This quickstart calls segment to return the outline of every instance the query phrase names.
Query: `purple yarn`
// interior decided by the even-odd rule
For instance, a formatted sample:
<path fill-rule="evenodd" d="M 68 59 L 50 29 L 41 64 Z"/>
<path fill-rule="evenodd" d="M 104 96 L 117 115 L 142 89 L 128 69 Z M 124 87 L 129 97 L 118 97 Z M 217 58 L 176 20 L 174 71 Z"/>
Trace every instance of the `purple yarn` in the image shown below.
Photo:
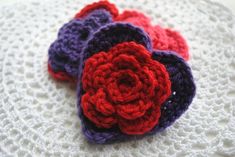
<path fill-rule="evenodd" d="M 82 53 L 80 63 L 84 63 L 85 60 L 94 54 L 99 52 L 102 51 L 107 51 L 114 46 L 119 43 L 125 42 L 128 41 L 134 41 L 145 46 L 150 52 L 152 49 L 151 41 L 148 35 L 141 29 L 128 23 L 124 23 L 116 22 L 117 23 L 112 23 L 100 28 L 87 43 L 87 45 L 84 49 Z M 89 141 L 95 143 L 109 143 L 113 141 L 121 141 L 125 139 L 129 138 L 132 136 L 128 136 L 120 132 L 119 128 L 103 129 L 98 128 L 83 115 L 82 110 L 80 107 L 80 103 L 81 95 L 83 94 L 81 82 L 81 77 L 84 64 L 80 64 L 79 68 L 78 83 L 77 87 L 78 97 L 78 114 L 81 119 L 82 125 L 82 129 L 84 133 L 84 134 Z"/>
<path fill-rule="evenodd" d="M 196 89 L 190 67 L 187 64 L 183 59 L 173 52 L 167 51 L 153 51 L 152 48 L 151 40 L 144 30 L 129 23 L 112 22 L 112 15 L 106 10 L 102 9 L 98 9 L 91 12 L 86 16 L 82 18 L 74 19 L 64 25 L 60 28 L 57 39 L 50 46 L 48 54 L 49 58 L 48 62 L 51 68 L 55 72 L 66 72 L 70 77 L 78 78 L 77 95 L 78 114 L 81 119 L 83 133 L 88 140 L 93 143 L 101 143 L 99 144 L 110 143 L 116 141 L 121 141 L 133 138 L 140 138 L 147 135 L 151 135 L 162 131 L 174 123 L 174 121 L 182 115 L 189 107 L 195 94 Z M 82 88 L 81 78 L 84 65 L 84 61 L 96 53 L 103 51 L 107 52 L 111 48 L 116 45 L 123 42 L 128 42 L 133 41 L 144 46 L 148 51 L 152 53 L 152 59 L 156 60 L 164 65 L 165 65 L 170 77 L 172 94 L 161 107 L 161 115 L 158 124 L 149 132 L 142 136 L 128 135 L 121 132 L 117 125 L 109 129 L 103 129 L 99 128 L 84 115 L 80 104 L 81 102 L 81 97 L 84 92 Z"/>
<path fill-rule="evenodd" d="M 88 40 L 96 30 L 108 23 L 112 22 L 112 20 L 111 16 L 109 12 L 103 9 L 99 9 L 92 12 L 85 17 L 84 18 L 74 19 L 67 23 L 59 30 L 58 37 L 51 45 L 48 52 L 49 56 L 49 63 L 53 71 L 58 72 L 56 71 L 61 71 L 65 72 L 71 76 L 73 77 L 77 77 L 78 73 L 78 67 L 81 54 L 82 51 L 86 44 Z"/>
<path fill-rule="evenodd" d="M 135 41 L 137 43 L 141 44 L 147 48 L 151 52 L 152 48 L 151 40 L 147 34 L 140 28 L 128 23 L 115 22 L 104 26 L 100 28 L 88 42 L 83 52 L 84 53 L 83 58 L 84 56 L 83 60 L 85 60 L 89 57 L 98 52 L 103 51 L 107 51 L 115 45 L 119 43 L 131 41 Z"/>
<path fill-rule="evenodd" d="M 111 143 L 115 141 L 123 141 L 132 138 L 140 138 L 144 136 L 154 134 L 158 132 L 162 131 L 167 127 L 171 125 L 175 120 L 181 116 L 191 103 L 193 98 L 195 94 L 195 86 L 193 78 L 190 67 L 187 64 L 181 57 L 177 56 L 174 52 L 166 51 L 154 51 L 152 54 L 152 58 L 156 60 L 165 65 L 166 68 L 169 73 L 170 77 L 172 83 L 171 90 L 174 91 L 167 101 L 165 102 L 161 108 L 161 116 L 158 124 L 148 133 L 142 136 L 136 136 L 123 134 L 118 127 L 116 127 L 109 129 L 102 129 L 98 128 L 84 116 L 83 112 L 80 106 L 80 101 L 82 93 L 81 82 L 78 85 L 78 113 L 82 123 L 82 129 L 86 137 L 90 142 L 103 144 L 106 143 Z M 82 72 L 82 69 L 79 70 Z"/>
<path fill-rule="evenodd" d="M 159 132 L 163 130 L 167 127 L 169 126 L 187 110 L 192 101 L 194 96 L 195 96 L 196 88 L 192 74 L 190 68 L 183 58 L 179 57 L 176 53 L 167 51 L 154 51 L 152 54 L 152 58 L 165 65 L 170 76 L 171 84 L 171 89 L 172 93 L 171 95 L 161 108 L 161 116 L 158 125 L 151 131 L 152 133 Z"/>

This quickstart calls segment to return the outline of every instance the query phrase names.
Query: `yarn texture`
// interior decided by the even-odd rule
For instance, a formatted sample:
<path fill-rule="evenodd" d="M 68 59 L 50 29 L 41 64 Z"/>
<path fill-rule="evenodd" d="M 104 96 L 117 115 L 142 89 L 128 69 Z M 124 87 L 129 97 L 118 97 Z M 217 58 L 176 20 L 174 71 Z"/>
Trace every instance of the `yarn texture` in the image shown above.
<path fill-rule="evenodd" d="M 75 18 L 63 26 L 59 31 L 57 40 L 49 47 L 48 71 L 51 76 L 59 80 L 77 83 L 77 93 L 79 116 L 81 119 L 84 134 L 90 142 L 101 143 L 107 143 L 129 139 L 135 136 L 149 135 L 163 130 L 174 122 L 189 106 L 195 94 L 195 86 L 190 68 L 186 64 L 183 59 L 178 58 L 174 53 L 181 55 L 184 59 L 188 59 L 188 48 L 186 43 L 182 36 L 177 32 L 170 29 L 164 29 L 159 26 L 152 26 L 150 18 L 139 12 L 127 10 L 120 14 L 115 5 L 105 1 L 99 1 L 86 6 L 81 11 L 75 15 Z M 162 49 L 166 51 L 156 51 Z"/>
<path fill-rule="evenodd" d="M 168 73 L 163 65 L 151 59 L 151 55 L 144 47 L 133 42 L 125 42 L 115 46 L 106 53 L 104 52 L 100 52 L 87 59 L 83 72 L 82 85 L 85 93 L 83 94 L 81 103 L 83 112 L 91 121 L 95 123 L 97 127 L 106 128 L 110 128 L 116 124 L 117 124 L 124 133 L 132 135 L 145 133 L 152 129 L 158 122 L 160 115 L 160 108 L 162 103 L 167 99 L 171 92 L 170 89 L 170 84 Z"/>
<path fill-rule="evenodd" d="M 139 42 L 146 42 L 140 40 L 151 40 L 151 42 L 147 41 L 148 45 L 146 45 L 148 49 L 165 50 L 174 51 L 180 55 L 186 60 L 190 59 L 189 58 L 188 47 L 186 42 L 184 38 L 176 31 L 169 29 L 170 28 L 165 29 L 158 26 L 152 26 L 150 18 L 143 14 L 143 13 L 132 10 L 125 10 L 123 13 L 119 14 L 119 12 L 115 5 L 106 1 L 98 1 L 100 2 L 95 2 L 86 6 L 79 12 L 75 15 L 75 19 L 64 25 L 60 30 L 58 34 L 58 38 L 51 46 L 49 50 L 49 61 L 48 70 L 52 77 L 63 81 L 76 82 L 78 74 L 79 61 L 81 56 L 81 52 L 84 47 L 86 47 L 86 42 L 90 40 L 87 40 L 100 28 L 105 32 L 97 31 L 101 34 L 94 34 L 101 39 L 92 38 L 100 43 L 95 44 L 96 50 L 99 47 L 103 48 L 103 46 L 110 47 L 106 44 L 115 44 L 119 42 L 115 40 L 121 40 L 125 39 L 126 41 L 135 39 L 130 38 L 134 32 L 125 32 L 124 28 L 121 31 L 121 26 L 117 26 L 117 28 L 112 28 L 112 26 L 105 27 L 106 24 L 111 23 L 115 21 L 128 24 L 124 27 L 131 27 L 130 24 L 132 24 L 140 28 L 135 28 L 138 33 L 141 33 L 147 37 L 140 39 L 135 40 Z M 103 33 L 111 33 L 117 37 L 117 39 L 111 39 L 114 41 L 109 41 L 109 39 L 105 39 L 106 41 L 102 43 L 104 35 Z M 150 37 L 146 36 L 144 31 L 137 29 L 143 29 Z M 88 49 L 84 54 L 85 55 L 90 54 Z M 125 35 L 126 39 L 120 36 Z M 76 35 L 76 32 L 80 34 L 81 35 Z M 141 36 L 137 37 L 134 38 L 141 38 Z"/>
<path fill-rule="evenodd" d="M 126 10 L 114 20 L 119 21 L 124 21 L 129 22 L 144 29 L 150 36 L 152 40 L 153 46 L 154 49 L 159 50 L 165 50 L 174 51 L 184 58 L 185 60 L 189 60 L 189 55 L 188 48 L 187 44 L 184 38 L 177 32 L 168 28 L 166 29 L 162 28 L 159 26 L 152 26 L 151 21 L 148 17 L 143 14 L 143 13 L 135 11 Z"/>
<path fill-rule="evenodd" d="M 118 0 L 110 0 L 119 10 L 119 15 L 126 10 L 137 10 L 151 19 L 152 25 L 175 30 L 181 34 L 188 44 L 190 59 L 186 62 L 178 53 L 166 50 L 149 49 L 142 43 L 135 41 L 127 41 L 142 45 L 151 55 L 152 59 L 165 66 L 171 83 L 171 95 L 161 106 L 161 115 L 156 126 L 149 132 L 142 135 L 127 135 L 121 132 L 118 125 L 108 129 L 99 128 L 82 113 L 83 111 L 78 103 L 78 95 L 76 91 L 79 83 L 76 77 L 76 83 L 57 81 L 48 72 L 48 50 L 50 46 L 58 37 L 59 29 L 66 23 L 74 19 L 75 15 L 86 6 L 94 2 L 96 0 L 88 0 L 84 1 L 78 0 L 48 0 L 34 1 L 28 0 L 16 3 L 12 1 L 9 3 L 1 2 L 0 11 L 0 65 L 0 97 L 0 157 L 7 157 L 124 157 L 218 157 L 222 156 L 231 157 L 235 156 L 235 139 L 234 128 L 235 124 L 234 107 L 235 72 L 234 63 L 235 38 L 234 33 L 234 18 L 231 12 L 225 7 L 217 3 L 207 0 Z M 192 88 L 183 85 L 184 83 L 191 84 L 189 72 L 193 75 L 194 82 L 196 86 L 196 93 L 191 103 L 189 94 Z M 108 53 L 116 44 L 106 50 L 101 50 L 91 54 L 86 60 L 102 51 Z M 148 35 L 146 31 L 138 26 L 130 23 L 133 27 L 138 27 Z M 118 21 L 118 23 L 129 23 L 126 21 Z M 174 90 L 177 94 L 173 97 Z M 184 77 L 184 81 L 178 81 Z M 164 112 L 164 106 L 168 108 Z M 173 80 L 177 80 L 174 84 Z"/>
<path fill-rule="evenodd" d="M 85 6 L 80 12 L 75 15 L 75 18 L 81 18 L 85 16 L 91 12 L 98 9 L 104 9 L 108 11 L 112 16 L 114 19 L 117 15 L 118 17 L 119 12 L 118 14 L 118 10 L 114 4 L 110 3 L 111 2 L 104 0 L 100 0 L 102 1 L 95 2 L 91 4 Z"/>
<path fill-rule="evenodd" d="M 104 29 L 100 29 L 88 43 L 84 51 L 80 62 L 82 63 L 79 70 L 80 73 L 78 81 L 78 103 L 79 115 L 83 124 L 83 132 L 89 141 L 97 143 L 108 143 L 132 138 L 136 135 L 150 135 L 163 130 L 174 122 L 187 109 L 195 94 L 195 86 L 190 69 L 183 59 L 171 51 L 151 51 L 151 41 L 147 34 L 143 35 L 141 29 L 132 25 L 124 23 L 107 24 Z M 140 35 L 127 34 L 133 30 L 140 30 L 134 32 L 140 32 L 141 38 L 135 38 Z M 123 30 L 124 27 L 123 35 L 115 36 L 115 30 Z M 144 42 L 138 42 L 138 39 L 149 39 Z M 133 37 L 134 42 L 128 42 Z M 153 109 L 154 105 L 157 108 Z M 105 42 L 107 40 L 111 42 Z"/>
<path fill-rule="evenodd" d="M 49 49 L 49 62 L 48 60 L 49 72 L 57 79 L 66 81 L 71 81 L 76 80 L 78 73 L 78 68 L 80 56 L 83 48 L 86 44 L 87 41 L 98 28 L 102 26 L 111 22 L 112 20 L 111 16 L 109 12 L 103 9 L 98 9 L 91 12 L 86 16 L 82 18 L 74 19 L 66 24 L 59 30 L 58 37 L 55 42 L 52 43 Z"/>

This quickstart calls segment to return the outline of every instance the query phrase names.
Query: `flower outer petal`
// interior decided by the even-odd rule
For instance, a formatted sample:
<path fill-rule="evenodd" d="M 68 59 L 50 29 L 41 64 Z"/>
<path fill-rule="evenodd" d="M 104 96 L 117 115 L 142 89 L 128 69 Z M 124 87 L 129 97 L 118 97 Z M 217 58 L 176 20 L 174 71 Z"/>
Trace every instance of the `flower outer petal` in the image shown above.
<path fill-rule="evenodd" d="M 82 97 L 82 101 L 81 105 L 82 105 L 83 112 L 87 118 L 93 122 L 97 127 L 104 128 L 110 128 L 115 124 L 117 123 L 117 119 L 115 117 L 111 116 L 106 116 L 103 114 L 97 111 L 95 103 L 97 103 L 98 102 L 94 102 L 94 99 L 99 98 L 99 91 L 96 95 L 92 96 L 91 97 L 89 93 L 85 93 Z M 111 113 L 106 113 L 104 114 L 108 115 Z M 93 99 L 93 102 L 92 100 L 90 99 Z M 101 109 L 100 107 L 99 109 Z"/>
<path fill-rule="evenodd" d="M 152 108 L 148 109 L 150 110 L 146 112 L 144 116 L 138 118 L 133 120 L 129 120 L 125 119 L 119 117 L 118 122 L 120 128 L 123 133 L 130 135 L 141 135 L 149 131 L 154 128 L 154 127 L 158 122 L 159 118 L 161 114 L 160 109 L 160 105 L 157 105 Z"/>
<path fill-rule="evenodd" d="M 75 18 L 81 18 L 85 16 L 89 13 L 93 11 L 93 10 L 100 9 L 104 9 L 110 12 L 110 13 L 113 17 L 114 19 L 117 15 L 118 17 L 119 12 L 118 14 L 118 10 L 115 5 L 105 0 L 100 0 L 102 1 L 92 3 L 92 4 L 87 5 L 79 12 L 75 15 Z"/>

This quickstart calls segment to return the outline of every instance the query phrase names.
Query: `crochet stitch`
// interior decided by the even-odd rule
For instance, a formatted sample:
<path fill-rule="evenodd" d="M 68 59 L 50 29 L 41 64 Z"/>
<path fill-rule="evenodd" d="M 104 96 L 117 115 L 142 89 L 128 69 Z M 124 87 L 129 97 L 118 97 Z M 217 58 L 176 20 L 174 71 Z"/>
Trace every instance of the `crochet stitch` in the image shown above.
<path fill-rule="evenodd" d="M 110 13 L 103 9 L 98 9 L 100 10 L 95 10 L 82 19 L 74 19 L 67 23 L 59 30 L 58 37 L 54 43 L 52 43 L 49 49 L 49 71 L 56 79 L 73 81 L 77 78 L 79 61 L 80 56 L 81 52 L 87 41 L 98 28 L 112 21 L 111 16 L 110 18 Z"/>
<path fill-rule="evenodd" d="M 122 132 L 133 135 L 136 134 L 143 134 L 153 128 L 157 123 L 160 116 L 160 105 L 167 99 L 171 92 L 170 89 L 170 83 L 168 74 L 164 66 L 158 62 L 152 60 L 149 52 L 141 45 L 137 44 L 134 42 L 124 42 L 115 46 L 106 53 L 104 52 L 100 52 L 87 59 L 83 71 L 82 84 L 84 92 L 81 102 L 83 112 L 91 121 L 95 123 L 97 127 L 106 128 L 111 128 L 113 125 L 118 124 Z"/>
<path fill-rule="evenodd" d="M 144 29 L 151 37 L 154 49 L 163 50 L 171 50 L 176 52 L 182 56 L 183 58 L 188 59 L 188 48 L 186 43 L 182 36 L 178 32 L 168 29 L 164 29 L 159 26 L 152 26 L 149 18 L 142 13 L 135 11 L 131 11 L 125 10 L 122 14 L 118 15 L 118 11 L 114 4 L 112 4 L 107 1 L 100 1 L 87 6 L 78 13 L 75 18 L 79 19 L 77 22 L 81 20 L 80 26 L 73 26 L 69 27 L 66 25 L 75 25 L 75 20 L 73 20 L 61 28 L 58 34 L 58 38 L 51 46 L 49 50 L 49 59 L 48 72 L 55 78 L 64 81 L 76 82 L 77 78 L 78 68 L 79 61 L 81 49 L 85 46 L 81 46 L 88 40 L 79 40 L 77 36 L 72 34 L 76 34 L 76 31 L 86 36 L 92 35 L 94 31 L 98 29 L 103 25 L 112 21 L 109 14 L 112 14 L 116 21 L 124 21 L 129 22 Z"/>
<path fill-rule="evenodd" d="M 157 50 L 168 50 L 177 52 L 180 55 L 185 59 L 187 60 L 189 59 L 188 48 L 187 44 L 185 40 L 179 33 L 168 28 L 164 29 L 159 26 L 152 26 L 151 21 L 148 17 L 143 14 L 143 13 L 135 11 L 126 10 L 116 18 L 115 17 L 115 21 L 122 21 L 129 22 L 144 29 L 149 35 L 151 38 L 153 44 L 153 48 Z"/>
<path fill-rule="evenodd" d="M 162 104 L 161 109 L 161 115 L 158 124 L 149 132 L 144 135 L 153 134 L 162 131 L 167 127 L 171 125 L 175 120 L 181 116 L 191 103 L 194 96 L 196 88 L 193 79 L 190 68 L 182 58 L 178 56 L 173 52 L 169 51 L 154 51 L 152 54 L 152 58 L 158 61 L 165 66 L 170 77 L 171 83 L 171 94 L 167 100 Z M 101 129 L 95 126 L 89 119 L 85 117 L 80 105 L 80 101 L 79 99 L 82 92 L 81 86 L 78 86 L 78 102 L 79 116 L 81 119 L 83 125 L 82 128 L 85 135 L 89 141 L 97 143 L 107 143 L 122 140 L 126 140 L 130 138 L 137 137 L 135 136 L 129 136 L 123 133 L 116 127 L 111 128 L 107 129 Z"/>
<path fill-rule="evenodd" d="M 95 88 L 96 86 L 101 87 L 99 83 L 106 82 L 104 79 L 102 82 L 102 76 L 110 71 L 101 65 L 100 66 L 104 69 L 95 73 L 93 72 L 87 73 L 86 69 L 82 70 L 85 65 L 80 65 L 80 71 L 78 89 L 78 101 L 79 117 L 81 118 L 84 135 L 86 136 L 89 141 L 97 143 L 107 143 L 119 140 L 124 140 L 133 137 L 133 133 L 135 134 L 140 134 L 144 132 L 139 133 L 136 126 L 130 130 L 137 132 L 125 132 L 129 125 L 125 125 L 124 130 L 117 126 L 118 121 L 113 118 L 107 119 L 109 120 L 102 119 L 102 114 L 97 111 L 102 111 L 103 115 L 108 118 L 106 114 L 110 114 L 114 112 L 114 109 L 111 113 L 108 109 L 110 108 L 106 106 L 101 104 L 106 104 L 104 91 L 99 91 L 99 96 L 92 96 L 88 94 L 81 101 L 81 99 L 85 92 L 83 89 L 83 85 L 85 87 Z M 193 78 L 190 69 L 183 59 L 174 54 L 174 52 L 170 51 L 153 51 L 152 55 L 152 59 L 156 60 L 165 66 L 170 78 L 171 84 L 171 91 L 172 91 L 167 100 L 161 102 L 161 106 L 160 110 L 161 116 L 160 116 L 157 124 L 153 128 L 148 131 L 144 133 L 146 135 L 155 133 L 163 130 L 175 121 L 187 108 L 191 102 L 194 96 L 195 92 L 195 86 L 193 82 Z M 111 33 L 107 33 L 103 40 L 95 40 L 96 42 L 88 42 L 87 47 L 93 47 L 91 48 L 85 48 L 83 53 L 85 53 L 88 55 L 81 55 L 84 57 L 81 63 L 88 64 L 88 69 L 92 70 L 92 67 L 99 67 L 99 63 L 92 58 L 99 56 L 102 58 L 95 58 L 99 61 L 104 61 L 105 56 L 107 56 L 105 52 L 112 50 L 112 45 L 103 46 L 104 50 L 100 49 L 103 47 L 98 48 L 98 50 L 94 49 L 94 53 L 92 52 L 93 48 L 97 48 L 93 45 L 100 43 L 97 41 L 105 41 L 105 39 L 116 38 Z M 82 78 L 85 71 L 87 76 L 83 76 L 91 79 L 89 80 L 96 80 L 94 76 L 96 73 L 99 81 L 92 82 L 83 84 L 80 78 Z M 130 62 L 131 61 L 121 63 L 120 66 L 128 67 Z M 95 106 L 97 105 L 100 107 L 91 108 L 87 103 L 88 101 Z M 125 118 L 130 118 L 128 113 Z M 85 101 L 86 105 L 82 105 L 83 101 Z M 91 63 L 86 63 L 89 59 Z M 118 25 L 126 25 L 121 23 Z M 87 98 L 91 96 L 91 100 Z M 100 104 L 97 104 L 99 102 L 104 102 Z M 142 47 L 147 44 L 144 43 Z M 148 50 L 150 55 L 152 53 Z M 187 93 L 183 92 L 184 89 Z M 94 41 L 91 38 L 90 41 Z M 108 122 L 106 123 L 100 123 L 102 122 Z M 132 133 L 130 136 L 128 133 Z M 130 29 L 131 27 L 126 28 Z M 99 31 L 96 33 L 99 34 Z M 125 38 L 122 39 L 125 41 Z M 96 94 L 92 92 L 90 93 Z"/>
<path fill-rule="evenodd" d="M 113 18 L 117 17 L 119 13 L 118 14 L 118 10 L 115 5 L 105 0 L 101 0 L 103 1 L 95 2 L 84 7 L 80 12 L 75 15 L 75 18 L 81 18 L 85 16 L 89 13 L 95 10 L 100 9 L 104 9 L 108 11 L 112 16 Z"/>
<path fill-rule="evenodd" d="M 154 51 L 152 55 L 152 58 L 160 62 L 160 63 L 165 65 L 170 76 L 172 93 L 170 97 L 168 99 L 162 106 L 161 112 L 161 116 L 159 122 L 159 123 L 152 131 L 153 133 L 164 130 L 165 128 L 169 126 L 187 110 L 192 101 L 195 94 L 196 88 L 190 67 L 188 65 L 184 60 L 184 59 L 178 56 L 174 52 L 168 51 Z"/>
<path fill-rule="evenodd" d="M 81 120 L 83 133 L 90 142 L 99 143 L 107 143 L 125 140 L 135 137 L 142 137 L 146 135 L 151 135 L 161 131 L 172 124 L 175 120 L 181 116 L 191 103 L 196 89 L 190 69 L 183 59 L 188 59 L 188 47 L 183 37 L 177 32 L 170 29 L 165 29 L 159 26 L 153 26 L 150 19 L 142 13 L 135 11 L 125 11 L 120 15 L 115 5 L 106 1 L 99 1 L 85 7 L 73 19 L 62 27 L 59 31 L 56 41 L 52 43 L 49 49 L 48 70 L 51 76 L 59 80 L 77 83 L 77 98 L 78 114 Z"/>
<path fill-rule="evenodd" d="M 124 23 L 116 22 L 115 23 L 111 23 L 103 27 L 92 36 L 94 37 L 90 39 L 87 44 L 85 48 L 84 47 L 83 58 L 84 60 L 89 57 L 93 54 L 97 52 L 104 51 L 108 51 L 110 48 L 119 43 L 129 41 L 134 41 L 143 45 L 149 50 L 152 50 L 152 47 L 150 39 L 148 35 L 141 29 L 128 23 Z M 81 63 L 83 62 L 82 60 Z"/>

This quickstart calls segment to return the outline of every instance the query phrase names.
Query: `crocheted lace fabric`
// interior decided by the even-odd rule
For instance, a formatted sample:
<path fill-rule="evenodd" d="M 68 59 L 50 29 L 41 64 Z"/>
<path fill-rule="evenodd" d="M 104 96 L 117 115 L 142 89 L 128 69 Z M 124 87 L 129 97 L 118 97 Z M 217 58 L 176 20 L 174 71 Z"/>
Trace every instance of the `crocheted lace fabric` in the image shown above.
<path fill-rule="evenodd" d="M 86 156 L 97 157 L 102 156 L 113 157 L 126 156 L 130 157 L 138 156 L 142 157 L 147 156 L 173 156 L 177 157 L 190 156 L 202 157 L 207 156 L 235 156 L 235 73 L 235 50 L 234 19 L 230 11 L 218 4 L 205 0 L 194 1 L 190 0 L 138 0 L 112 1 L 121 9 L 127 8 L 140 10 L 152 18 L 153 23 L 172 28 L 181 32 L 188 42 L 190 51 L 190 58 L 189 62 L 197 85 L 197 94 L 187 112 L 172 125 L 160 133 L 140 139 L 106 145 L 97 145 L 88 143 L 81 131 L 81 123 L 77 116 L 76 99 L 76 88 L 68 84 L 53 80 L 48 74 L 47 70 L 48 48 L 55 39 L 59 28 L 73 18 L 73 15 L 92 0 L 86 1 L 51 1 L 45 0 L 43 1 L 0 6 L 0 69 L 1 73 L 0 78 L 1 82 L 0 89 L 1 100 L 0 107 L 0 156 L 69 156 L 73 157 L 80 156 Z"/>

